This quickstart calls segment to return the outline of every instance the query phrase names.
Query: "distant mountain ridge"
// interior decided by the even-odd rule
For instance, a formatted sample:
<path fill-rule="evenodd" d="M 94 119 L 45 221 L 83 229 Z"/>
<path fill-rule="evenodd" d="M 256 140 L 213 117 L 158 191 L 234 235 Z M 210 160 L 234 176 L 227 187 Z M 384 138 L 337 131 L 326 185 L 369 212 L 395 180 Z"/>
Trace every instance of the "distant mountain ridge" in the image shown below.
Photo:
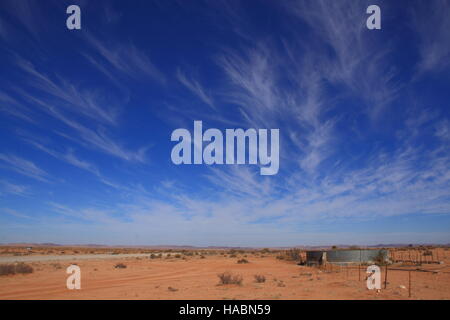
<path fill-rule="evenodd" d="M 0 246 L 21 247 L 74 247 L 107 248 L 127 248 L 160 249 L 183 249 L 187 250 L 197 249 L 228 250 L 232 249 L 239 250 L 251 250 L 267 248 L 277 250 L 283 250 L 295 248 L 302 249 L 321 249 L 330 248 L 334 246 L 337 248 L 381 248 L 406 247 L 411 245 L 414 246 L 450 246 L 450 244 L 422 243 L 406 244 L 402 243 L 394 244 L 361 245 L 328 245 L 314 246 L 308 245 L 284 246 L 266 247 L 268 246 L 254 247 L 230 246 L 201 246 L 179 245 L 115 245 L 93 244 L 68 244 L 46 243 L 3 243 L 5 244 L 0 244 Z"/>

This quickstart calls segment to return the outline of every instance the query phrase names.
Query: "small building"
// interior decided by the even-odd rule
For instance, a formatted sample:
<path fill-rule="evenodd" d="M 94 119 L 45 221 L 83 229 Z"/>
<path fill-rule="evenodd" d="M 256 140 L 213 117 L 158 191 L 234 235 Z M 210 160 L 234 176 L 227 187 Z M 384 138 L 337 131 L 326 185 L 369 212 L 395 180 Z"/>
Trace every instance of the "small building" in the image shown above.
<path fill-rule="evenodd" d="M 389 263 L 389 255 L 388 250 L 382 249 L 335 249 L 331 250 L 326 250 L 306 251 L 306 265 L 323 265 L 328 263 L 333 264 L 339 264 L 343 265 L 352 264 L 366 264 Z"/>

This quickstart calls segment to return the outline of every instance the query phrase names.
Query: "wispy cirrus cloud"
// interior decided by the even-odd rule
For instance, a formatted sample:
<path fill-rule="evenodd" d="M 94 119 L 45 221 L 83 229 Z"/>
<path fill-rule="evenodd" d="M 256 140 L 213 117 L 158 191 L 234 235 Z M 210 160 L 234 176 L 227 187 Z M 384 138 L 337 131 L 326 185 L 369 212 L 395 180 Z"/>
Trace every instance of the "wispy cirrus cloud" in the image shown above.
<path fill-rule="evenodd" d="M 213 109 L 216 109 L 213 100 L 211 96 L 205 92 L 205 90 L 196 79 L 188 78 L 179 68 L 177 71 L 177 79 L 190 91 L 196 96 L 204 103 Z"/>
<path fill-rule="evenodd" d="M 102 189 L 94 197 L 91 190 L 80 190 L 75 203 L 63 191 L 51 190 L 51 199 L 44 200 L 48 211 L 59 214 L 47 217 L 53 226 L 67 230 L 78 224 L 96 236 L 103 232 L 106 243 L 112 234 L 144 241 L 231 244 L 285 243 L 297 244 L 305 239 L 352 240 L 348 225 L 362 221 L 380 221 L 385 218 L 433 215 L 438 218 L 449 214 L 450 184 L 449 124 L 444 101 L 428 95 L 439 90 L 431 87 L 427 90 L 409 90 L 415 65 L 424 72 L 444 70 L 446 66 L 445 18 L 434 9 L 428 10 L 439 27 L 435 30 L 419 18 L 418 62 L 404 63 L 390 58 L 403 49 L 392 41 L 398 34 L 365 30 L 367 1 L 288 1 L 282 4 L 262 3 L 257 13 L 247 14 L 248 4 L 227 1 L 208 5 L 214 12 L 209 11 L 202 16 L 212 18 L 208 30 L 219 30 L 222 37 L 218 43 L 210 42 L 205 53 L 200 46 L 195 49 L 207 58 L 193 61 L 195 73 L 178 66 L 188 55 L 173 49 L 183 48 L 184 42 L 169 38 L 166 52 L 147 38 L 132 34 L 133 40 L 120 43 L 107 33 L 102 37 L 85 33 L 76 37 L 77 49 L 84 59 L 74 55 L 73 66 L 82 65 L 90 81 L 60 72 L 51 72 L 57 66 L 25 53 L 15 60 L 21 82 L 1 89 L 0 107 L 3 112 L 26 121 L 30 131 L 37 135 L 29 137 L 33 146 L 47 155 L 95 175 L 99 181 L 115 189 Z M 253 166 L 174 167 L 167 157 L 166 127 L 152 118 L 153 112 L 161 114 L 167 111 L 170 115 L 163 120 L 191 129 L 192 119 L 204 119 L 205 126 L 253 128 L 280 128 L 281 165 L 279 175 L 262 178 Z M 147 148 L 135 146 L 140 141 L 149 137 L 160 139 L 155 147 L 156 166 L 141 166 L 146 162 Z M 383 2 L 383 26 L 396 13 L 387 2 Z M 171 63 L 158 65 L 151 55 L 155 47 Z M 21 183 L 0 184 L 0 190 L 21 193 Z M 169 90 L 138 93 L 141 83 Z M 345 236 L 322 230 L 332 226 L 345 229 Z M 398 237 L 390 235 L 390 239 L 408 239 L 422 235 L 411 232 Z M 127 162 L 106 161 L 98 152 Z M 16 159 L 0 160 L 4 164 L 17 163 Z M 129 23 L 128 19 L 114 19 L 113 23 Z M 44 142 L 32 138 L 41 135 L 48 137 Z M 448 234 L 442 233 L 436 238 L 448 240 Z M 439 233 L 429 233 L 426 239 L 432 239 Z M 208 33 L 205 38 L 214 39 L 216 34 Z M 432 4 L 446 8 L 440 0 Z M 375 232 L 369 239 L 379 242 Z M 320 233 L 308 232 L 308 228 L 320 230 Z M 267 13 L 270 21 L 259 19 Z M 185 13 L 197 10 L 186 6 Z M 405 99 L 405 86 L 409 99 Z"/>
<path fill-rule="evenodd" d="M 17 211 L 9 208 L 2 208 L 1 207 L 0 212 L 5 213 L 12 216 L 19 218 L 26 219 L 30 219 L 34 220 L 34 218 L 30 216 Z"/>
<path fill-rule="evenodd" d="M 1 193 L 17 195 L 21 196 L 26 195 L 27 195 L 30 189 L 26 186 L 14 183 L 4 180 L 0 180 L 0 195 Z"/>
<path fill-rule="evenodd" d="M 115 182 L 101 174 L 100 171 L 96 165 L 90 162 L 80 158 L 75 154 L 74 150 L 70 148 L 64 151 L 58 151 L 51 148 L 41 143 L 34 140 L 29 135 L 25 135 L 22 139 L 36 148 L 48 154 L 57 159 L 76 167 L 89 172 L 96 176 L 99 180 L 99 181 L 108 186 L 117 189 L 125 190 L 127 188 Z"/>
<path fill-rule="evenodd" d="M 450 3 L 445 0 L 435 0 L 433 1 L 423 1 L 419 2 L 420 10 L 411 10 L 412 22 L 411 26 L 418 37 L 418 49 L 421 58 L 417 66 L 419 74 L 426 72 L 439 72 L 447 69 L 450 65 L 450 40 L 448 36 L 448 31 L 450 28 L 450 22 L 449 18 L 450 12 Z"/>
<path fill-rule="evenodd" d="M 31 161 L 27 160 L 11 154 L 6 154 L 0 153 L 0 159 L 3 163 L 2 167 L 9 169 L 16 172 L 20 174 L 43 182 L 48 182 L 50 176 L 47 172 L 40 168 Z"/>
<path fill-rule="evenodd" d="M 97 56 L 101 57 L 104 62 L 101 62 L 90 55 L 85 53 L 84 55 L 87 56 L 89 61 L 102 72 L 106 74 L 109 78 L 114 78 L 108 70 L 112 68 L 117 72 L 128 77 L 135 80 L 141 77 L 147 77 L 155 81 L 160 84 L 164 84 L 166 82 L 166 78 L 163 73 L 159 71 L 151 61 L 148 54 L 144 52 L 131 43 L 111 43 L 107 44 L 91 34 L 87 34 L 86 37 L 87 40 L 95 50 Z"/>
<path fill-rule="evenodd" d="M 2 2 L 2 8 L 20 22 L 23 28 L 30 34 L 35 38 L 39 38 L 39 33 L 42 29 L 44 25 L 41 23 L 41 9 L 36 1 L 29 0 L 17 1 L 10 0 L 6 0 Z"/>
<path fill-rule="evenodd" d="M 112 101 L 101 101 L 101 95 L 92 90 L 84 90 L 78 87 L 61 76 L 56 76 L 57 82 L 52 79 L 47 75 L 38 71 L 34 65 L 30 61 L 17 57 L 16 62 L 19 68 L 25 72 L 30 77 L 29 82 L 30 86 L 34 87 L 39 90 L 48 95 L 54 100 L 54 104 L 73 112 L 78 113 L 91 119 L 113 125 L 116 124 L 116 120 L 118 112 L 118 107 L 113 107 Z"/>
<path fill-rule="evenodd" d="M 37 110 L 63 123 L 66 127 L 68 132 L 59 132 L 57 133 L 80 144 L 85 147 L 100 151 L 127 161 L 146 162 L 145 154 L 149 147 L 143 147 L 136 151 L 129 150 L 111 137 L 107 127 L 114 128 L 118 126 L 117 117 L 121 108 L 115 104 L 103 99 L 101 94 L 91 90 L 84 90 L 80 89 L 62 76 L 56 76 L 55 80 L 46 74 L 38 71 L 33 63 L 18 56 L 16 63 L 28 78 L 28 82 L 31 87 L 39 90 L 40 95 L 34 95 L 31 90 L 28 91 L 22 88 L 12 88 L 12 92 L 21 96 L 22 103 L 5 92 L 0 92 L 0 99 L 5 101 L 3 111 L 19 118 L 32 122 Z M 84 118 L 82 120 L 72 116 L 73 113 Z M 75 132 L 75 136 L 70 131 Z M 46 95 L 45 99 L 42 94 Z"/>
<path fill-rule="evenodd" d="M 10 116 L 24 120 L 31 123 L 36 123 L 36 121 L 33 116 L 34 116 L 33 111 L 22 103 L 21 103 L 14 98 L 4 92 L 0 92 L 0 110 L 1 112 Z"/>
<path fill-rule="evenodd" d="M 286 9 L 302 21 L 307 23 L 315 34 L 319 36 L 320 41 L 332 50 L 332 56 L 328 55 L 324 52 L 312 61 L 320 71 L 323 78 L 333 82 L 345 84 L 356 95 L 366 102 L 366 112 L 372 116 L 378 116 L 395 97 L 400 87 L 395 79 L 396 71 L 390 62 L 389 57 L 392 48 L 390 44 L 383 43 L 382 49 L 365 25 L 367 16 L 363 14 L 368 5 L 363 1 L 333 1 L 319 0 L 314 2 L 306 1 L 288 2 Z M 314 57 L 314 50 L 319 49 L 313 45 L 311 49 L 311 57 Z M 385 3 L 383 8 L 387 8 Z"/>
<path fill-rule="evenodd" d="M 74 153 L 73 149 L 69 149 L 64 152 L 55 151 L 44 145 L 35 141 L 29 140 L 31 139 L 26 139 L 26 141 L 38 149 L 54 157 L 55 158 L 65 162 L 74 166 L 92 173 L 98 176 L 100 175 L 98 168 L 94 165 L 84 160 L 79 159 Z"/>

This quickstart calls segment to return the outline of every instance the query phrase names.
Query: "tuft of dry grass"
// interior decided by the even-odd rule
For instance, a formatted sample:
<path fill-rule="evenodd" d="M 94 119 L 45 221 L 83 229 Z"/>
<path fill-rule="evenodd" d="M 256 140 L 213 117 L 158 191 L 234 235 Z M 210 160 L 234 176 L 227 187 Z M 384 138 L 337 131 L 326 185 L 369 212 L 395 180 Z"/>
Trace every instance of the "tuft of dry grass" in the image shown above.
<path fill-rule="evenodd" d="M 246 264 L 250 262 L 248 260 L 243 258 L 243 259 L 238 260 L 237 263 L 240 264 Z"/>
<path fill-rule="evenodd" d="M 279 280 L 277 286 L 280 287 L 284 287 L 287 285 L 285 285 L 283 280 Z"/>
<path fill-rule="evenodd" d="M 264 275 L 254 275 L 255 281 L 255 282 L 259 283 L 263 283 L 267 280 L 266 279 Z"/>
<path fill-rule="evenodd" d="M 218 276 L 220 281 L 219 284 L 223 285 L 230 284 L 234 284 L 241 285 L 243 280 L 243 277 L 240 275 L 233 275 L 233 274 L 229 272 L 225 272 L 217 275 Z"/>
<path fill-rule="evenodd" d="M 128 267 L 126 265 L 122 263 L 119 263 L 115 265 L 115 268 L 118 268 L 123 269 Z"/>

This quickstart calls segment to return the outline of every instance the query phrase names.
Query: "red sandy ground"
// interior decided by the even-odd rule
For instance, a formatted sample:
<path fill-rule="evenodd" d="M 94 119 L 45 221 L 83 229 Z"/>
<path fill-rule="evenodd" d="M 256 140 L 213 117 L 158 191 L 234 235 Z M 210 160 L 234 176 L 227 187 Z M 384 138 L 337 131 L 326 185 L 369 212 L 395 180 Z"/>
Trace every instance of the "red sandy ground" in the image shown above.
<path fill-rule="evenodd" d="M 67 276 L 65 269 L 71 264 L 67 262 L 50 262 L 30 263 L 34 269 L 33 274 L 0 276 L 0 299 L 222 299 L 396 299 L 450 299 L 450 270 L 447 257 L 444 265 L 425 265 L 420 268 L 440 270 L 436 273 L 428 272 L 412 272 L 412 297 L 408 298 L 408 272 L 389 270 L 387 288 L 378 293 L 374 290 L 368 290 L 364 281 L 365 273 L 361 268 L 361 281 L 358 281 L 358 268 L 349 269 L 334 267 L 333 271 L 295 265 L 295 263 L 276 259 L 274 255 L 265 256 L 248 254 L 246 258 L 250 263 L 236 264 L 243 255 L 237 257 L 209 256 L 202 260 L 199 256 L 190 256 L 185 258 L 157 259 L 139 258 L 100 260 L 86 260 L 77 262 L 81 269 L 81 290 L 67 290 L 66 285 Z M 242 275 L 243 279 L 242 285 L 219 285 L 218 274 L 226 271 Z M 264 275 L 267 280 L 263 283 L 256 283 L 254 278 L 256 274 Z M 113 268 L 119 261 L 128 267 L 124 269 Z M 445 257 L 445 252 L 441 249 L 441 257 Z"/>

